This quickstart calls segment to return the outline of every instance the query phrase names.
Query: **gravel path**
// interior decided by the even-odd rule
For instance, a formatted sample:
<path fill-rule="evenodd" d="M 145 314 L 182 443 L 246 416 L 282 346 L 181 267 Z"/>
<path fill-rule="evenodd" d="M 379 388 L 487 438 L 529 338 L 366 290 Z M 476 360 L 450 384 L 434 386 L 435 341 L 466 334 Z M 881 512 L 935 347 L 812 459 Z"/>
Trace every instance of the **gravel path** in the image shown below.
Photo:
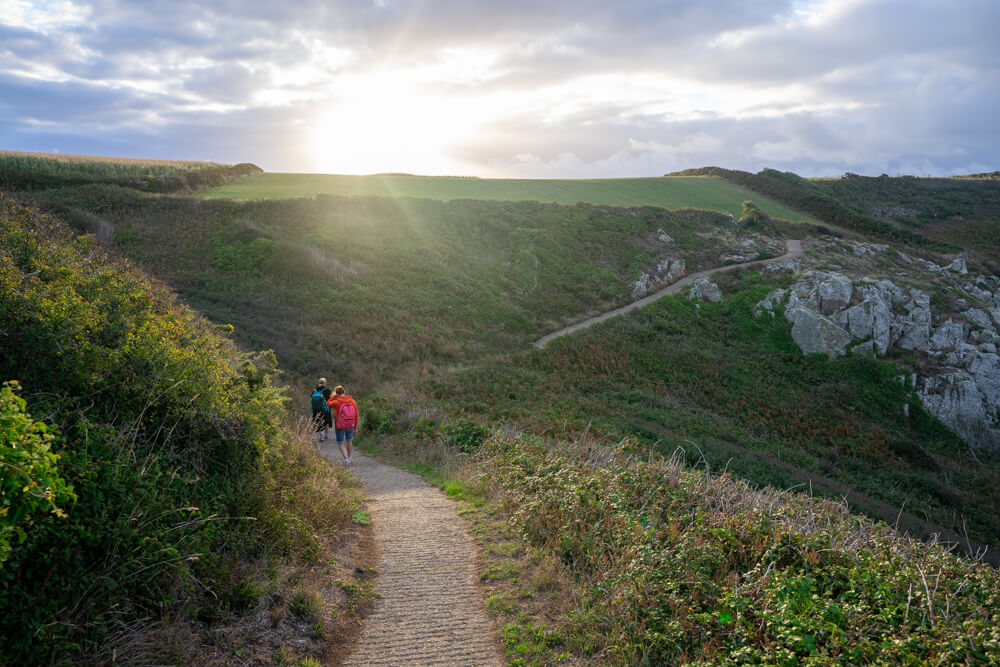
<path fill-rule="evenodd" d="M 542 348 L 553 339 L 569 334 L 616 316 L 621 315 L 649 304 L 668 294 L 677 293 L 680 289 L 698 279 L 716 273 L 779 261 L 800 258 L 803 254 L 801 240 L 786 240 L 787 253 L 780 257 L 723 266 L 696 272 L 688 275 L 656 292 L 627 305 L 590 318 L 548 334 L 534 343 L 536 347 Z"/>
<path fill-rule="evenodd" d="M 365 484 L 375 537 L 380 551 L 376 589 L 380 596 L 362 626 L 360 641 L 343 664 L 348 666 L 428 665 L 495 666 L 505 664 L 494 627 L 486 615 L 473 564 L 473 543 L 456 511 L 456 504 L 417 476 L 367 457 L 354 450 L 354 468 Z M 334 442 L 323 447 L 327 455 L 338 466 L 341 457 Z"/>

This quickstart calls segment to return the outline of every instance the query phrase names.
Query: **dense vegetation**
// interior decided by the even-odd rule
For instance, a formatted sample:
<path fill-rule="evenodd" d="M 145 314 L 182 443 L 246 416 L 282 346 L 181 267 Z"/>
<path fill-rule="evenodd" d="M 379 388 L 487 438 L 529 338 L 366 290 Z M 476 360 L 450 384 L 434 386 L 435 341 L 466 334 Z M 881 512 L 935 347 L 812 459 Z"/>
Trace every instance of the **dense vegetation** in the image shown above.
<path fill-rule="evenodd" d="M 742 186 L 758 194 L 765 195 L 832 225 L 883 241 L 942 251 L 953 250 L 957 248 L 944 241 L 935 242 L 914 231 L 874 217 L 869 213 L 858 208 L 854 202 L 844 201 L 830 193 L 819 184 L 789 172 L 766 169 L 756 174 L 712 167 L 681 171 L 672 176 L 714 176 Z"/>
<path fill-rule="evenodd" d="M 220 186 L 247 175 L 261 170 L 254 165 L 244 164 L 229 166 L 211 163 L 133 160 L 129 161 L 71 156 L 50 157 L 12 152 L 0 152 L 0 189 L 19 191 L 35 191 L 53 188 L 101 183 L 112 183 L 151 192 L 175 192 Z"/>
<path fill-rule="evenodd" d="M 274 348 L 284 369 L 299 379 L 332 374 L 368 388 L 406 368 L 478 357 L 487 351 L 516 348 L 584 314 L 629 302 L 633 282 L 666 252 L 685 259 L 689 268 L 716 263 L 719 249 L 698 234 L 722 231 L 728 217 L 704 211 L 669 211 L 653 207 L 565 206 L 527 202 L 330 197 L 277 201 L 243 202 L 152 196 L 126 188 L 98 185 L 37 192 L 34 197 L 81 229 L 100 233 L 103 226 L 112 230 L 108 241 L 172 286 L 192 305 L 215 321 L 234 324 L 238 339 L 252 347 Z M 662 229 L 674 239 L 669 248 L 656 238 Z"/>
<path fill-rule="evenodd" d="M 451 483 L 451 493 L 475 502 L 466 512 L 475 517 L 485 556 L 481 575 L 490 593 L 488 607 L 503 623 L 501 634 L 513 664 L 730 665 L 996 664 L 1000 657 L 1000 577 L 994 569 L 961 560 L 940 546 L 927 546 L 849 514 L 845 505 L 772 489 L 755 490 L 729 474 L 714 475 L 665 459 L 649 459 L 629 440 L 614 448 L 595 446 L 594 442 L 553 443 L 522 433 L 507 433 L 492 439 L 462 477 L 469 484 Z"/>
<path fill-rule="evenodd" d="M 734 210 L 721 213 L 526 201 L 432 201 L 453 183 L 421 183 L 426 198 L 322 196 L 278 201 L 235 201 L 157 195 L 108 179 L 85 184 L 55 181 L 29 194 L 39 204 L 143 265 L 218 324 L 234 323 L 236 339 L 252 348 L 273 348 L 299 397 L 317 374 L 332 376 L 361 396 L 368 442 L 450 480 L 448 492 L 483 504 L 477 520 L 482 533 L 501 542 L 484 547 L 483 581 L 498 588 L 489 605 L 506 623 L 501 636 L 513 658 L 538 665 L 567 660 L 625 664 L 720 663 L 990 662 L 998 657 L 996 572 L 899 537 L 813 495 L 833 498 L 919 535 L 945 527 L 987 543 L 997 542 L 998 464 L 969 462 L 964 445 L 921 409 L 896 362 L 850 357 L 833 362 L 799 353 L 783 318 L 752 318 L 753 303 L 790 278 L 748 271 L 719 278 L 725 301 L 700 305 L 679 296 L 534 351 L 528 344 L 544 332 L 631 300 L 634 280 L 666 257 L 685 259 L 688 270 L 715 265 L 756 231 L 732 223 L 747 199 L 779 218 L 758 194 L 739 188 Z M 52 441 L 38 429 L 31 437 L 62 457 L 48 460 L 49 500 L 70 516 L 91 490 L 80 485 L 72 464 L 79 429 L 54 406 L 70 405 L 92 434 L 97 424 L 140 459 L 151 451 L 178 469 L 181 491 L 205 483 L 220 516 L 270 516 L 255 490 L 274 487 L 261 467 L 281 441 L 269 400 L 261 397 L 266 444 L 233 461 L 249 498 L 217 478 L 214 455 L 229 442 L 197 424 L 219 424 L 202 400 L 170 385 L 157 363 L 120 381 L 118 368 L 130 369 L 127 316 L 106 318 L 133 302 L 73 278 L 81 304 L 96 293 L 111 298 L 87 314 L 102 337 L 58 369 L 83 392 L 71 395 L 27 361 L 21 378 L 27 414 L 5 393 L 21 435 L 40 422 L 59 426 Z M 819 221 L 933 259 L 935 243 L 915 230 L 870 216 L 843 194 L 790 175 L 767 175 L 756 185 L 808 203 Z M 220 341 L 224 383 L 274 398 L 264 378 L 271 366 Z M 171 564 L 163 575 L 172 582 L 215 581 L 233 541 L 226 523 L 200 562 Z M 262 532 L 232 522 L 250 550 L 268 541 L 296 543 L 264 519 Z M 209 474 L 185 477 L 183 429 L 195 429 L 194 456 Z M 170 324 L 211 328 L 191 313 L 157 296 Z M 148 373 L 169 401 L 136 415 Z M 29 520 L 56 526 L 60 518 L 35 494 Z M 797 237 L 815 229 L 767 221 L 763 214 L 754 226 Z M 85 268 L 94 243 L 60 236 Z M 163 588 L 136 596 L 138 614 L 158 595 L 182 605 Z M 732 475 L 758 484 L 807 492 L 754 491 Z M 43 280 L 25 267 L 13 284 Z M 291 519 L 304 543 L 310 524 Z M 681 179 L 718 188 L 719 179 Z M 490 425 L 506 431 L 490 440 Z"/>
<path fill-rule="evenodd" d="M 817 187 L 869 214 L 912 229 L 930 238 L 963 246 L 990 263 L 992 272 L 1000 273 L 1000 183 L 997 179 L 889 177 L 866 177 L 848 173 L 842 178 L 813 181 Z"/>
<path fill-rule="evenodd" d="M 722 280 L 726 298 L 717 304 L 696 304 L 683 296 L 667 297 L 626 318 L 618 318 L 554 342 L 544 351 L 533 350 L 493 360 L 424 382 L 428 393 L 458 411 L 496 421 L 516 422 L 535 431 L 554 430 L 566 438 L 587 428 L 617 437 L 630 436 L 668 456 L 679 448 L 690 465 L 704 464 L 712 470 L 726 470 L 755 484 L 787 488 L 802 485 L 830 498 L 847 497 L 854 508 L 918 534 L 946 531 L 956 542 L 965 534 L 992 545 L 1000 544 L 1000 521 L 991 509 L 1000 505 L 1000 464 L 974 460 L 963 443 L 924 411 L 912 388 L 899 382 L 902 371 L 894 363 L 853 356 L 831 361 L 820 355 L 804 356 L 791 338 L 791 325 L 782 317 L 753 318 L 754 305 L 778 284 L 750 271 Z M 938 526 L 924 526 L 924 518 Z"/>
<path fill-rule="evenodd" d="M 177 613 L 192 620 L 217 618 L 234 593 L 256 584 L 238 579 L 250 559 L 288 555 L 306 559 L 317 554 L 316 525 L 333 530 L 350 517 L 345 494 L 318 490 L 313 460 L 299 454 L 281 425 L 283 399 L 269 380 L 277 371 L 272 353 L 242 353 L 217 328 L 124 262 L 107 259 L 91 237 L 76 237 L 68 228 L 0 192 L 0 375 L 8 382 L 0 393 L 0 463 L 4 472 L 0 511 L 0 663 L 23 664 L 109 659 L 112 649 L 121 660 L 185 661 L 185 652 L 166 656 L 155 642 L 125 648 L 141 630 Z"/>
<path fill-rule="evenodd" d="M 550 179 L 492 179 L 418 176 L 393 174 L 365 176 L 260 173 L 203 193 L 204 197 L 240 199 L 312 197 L 318 194 L 352 196 L 414 197 L 442 200 L 462 199 L 524 201 L 570 204 L 582 202 L 615 206 L 656 206 L 670 209 L 693 208 L 722 212 L 739 217 L 743 200 L 752 197 L 774 217 L 801 222 L 816 221 L 801 211 L 769 197 L 760 195 L 720 178 L 708 177 L 635 178 L 562 180 Z"/>

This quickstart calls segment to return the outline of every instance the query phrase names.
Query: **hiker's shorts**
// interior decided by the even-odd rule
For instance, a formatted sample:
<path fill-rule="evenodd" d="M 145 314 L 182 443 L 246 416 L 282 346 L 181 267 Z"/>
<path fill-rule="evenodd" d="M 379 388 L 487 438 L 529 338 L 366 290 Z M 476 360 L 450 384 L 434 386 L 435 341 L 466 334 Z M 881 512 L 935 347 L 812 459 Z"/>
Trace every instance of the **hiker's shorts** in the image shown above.
<path fill-rule="evenodd" d="M 336 428 L 336 439 L 339 444 L 345 441 L 345 439 L 348 441 L 353 441 L 355 429 L 344 429 Z"/>

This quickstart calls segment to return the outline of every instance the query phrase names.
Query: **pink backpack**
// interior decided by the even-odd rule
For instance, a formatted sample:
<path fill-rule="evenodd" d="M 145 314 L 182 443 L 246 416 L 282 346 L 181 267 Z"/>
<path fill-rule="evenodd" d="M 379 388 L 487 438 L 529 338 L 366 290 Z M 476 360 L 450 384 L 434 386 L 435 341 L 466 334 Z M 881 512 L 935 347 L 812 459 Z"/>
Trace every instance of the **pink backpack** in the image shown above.
<path fill-rule="evenodd" d="M 353 402 L 346 402 L 342 404 L 337 412 L 336 424 L 336 428 L 341 429 L 356 429 L 358 416 L 356 407 Z"/>

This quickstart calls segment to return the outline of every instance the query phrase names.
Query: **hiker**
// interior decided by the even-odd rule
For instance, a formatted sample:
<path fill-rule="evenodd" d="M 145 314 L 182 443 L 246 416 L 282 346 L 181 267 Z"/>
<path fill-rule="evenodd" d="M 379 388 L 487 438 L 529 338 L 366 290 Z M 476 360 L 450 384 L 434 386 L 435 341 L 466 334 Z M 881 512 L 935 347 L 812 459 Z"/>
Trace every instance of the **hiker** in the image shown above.
<path fill-rule="evenodd" d="M 332 408 L 337 442 L 344 459 L 345 464 L 353 463 L 352 457 L 353 441 L 358 422 L 358 413 L 357 404 L 353 397 L 346 394 L 343 386 L 339 385 L 334 388 L 334 396 L 327 401 L 327 405 Z"/>
<path fill-rule="evenodd" d="M 333 424 L 332 419 L 331 410 L 327 403 L 331 397 L 331 391 L 327 386 L 327 382 L 326 378 L 319 378 L 317 386 L 313 391 L 311 398 L 312 419 L 318 434 L 318 440 L 321 442 L 325 440 L 328 434 L 329 427 Z"/>

